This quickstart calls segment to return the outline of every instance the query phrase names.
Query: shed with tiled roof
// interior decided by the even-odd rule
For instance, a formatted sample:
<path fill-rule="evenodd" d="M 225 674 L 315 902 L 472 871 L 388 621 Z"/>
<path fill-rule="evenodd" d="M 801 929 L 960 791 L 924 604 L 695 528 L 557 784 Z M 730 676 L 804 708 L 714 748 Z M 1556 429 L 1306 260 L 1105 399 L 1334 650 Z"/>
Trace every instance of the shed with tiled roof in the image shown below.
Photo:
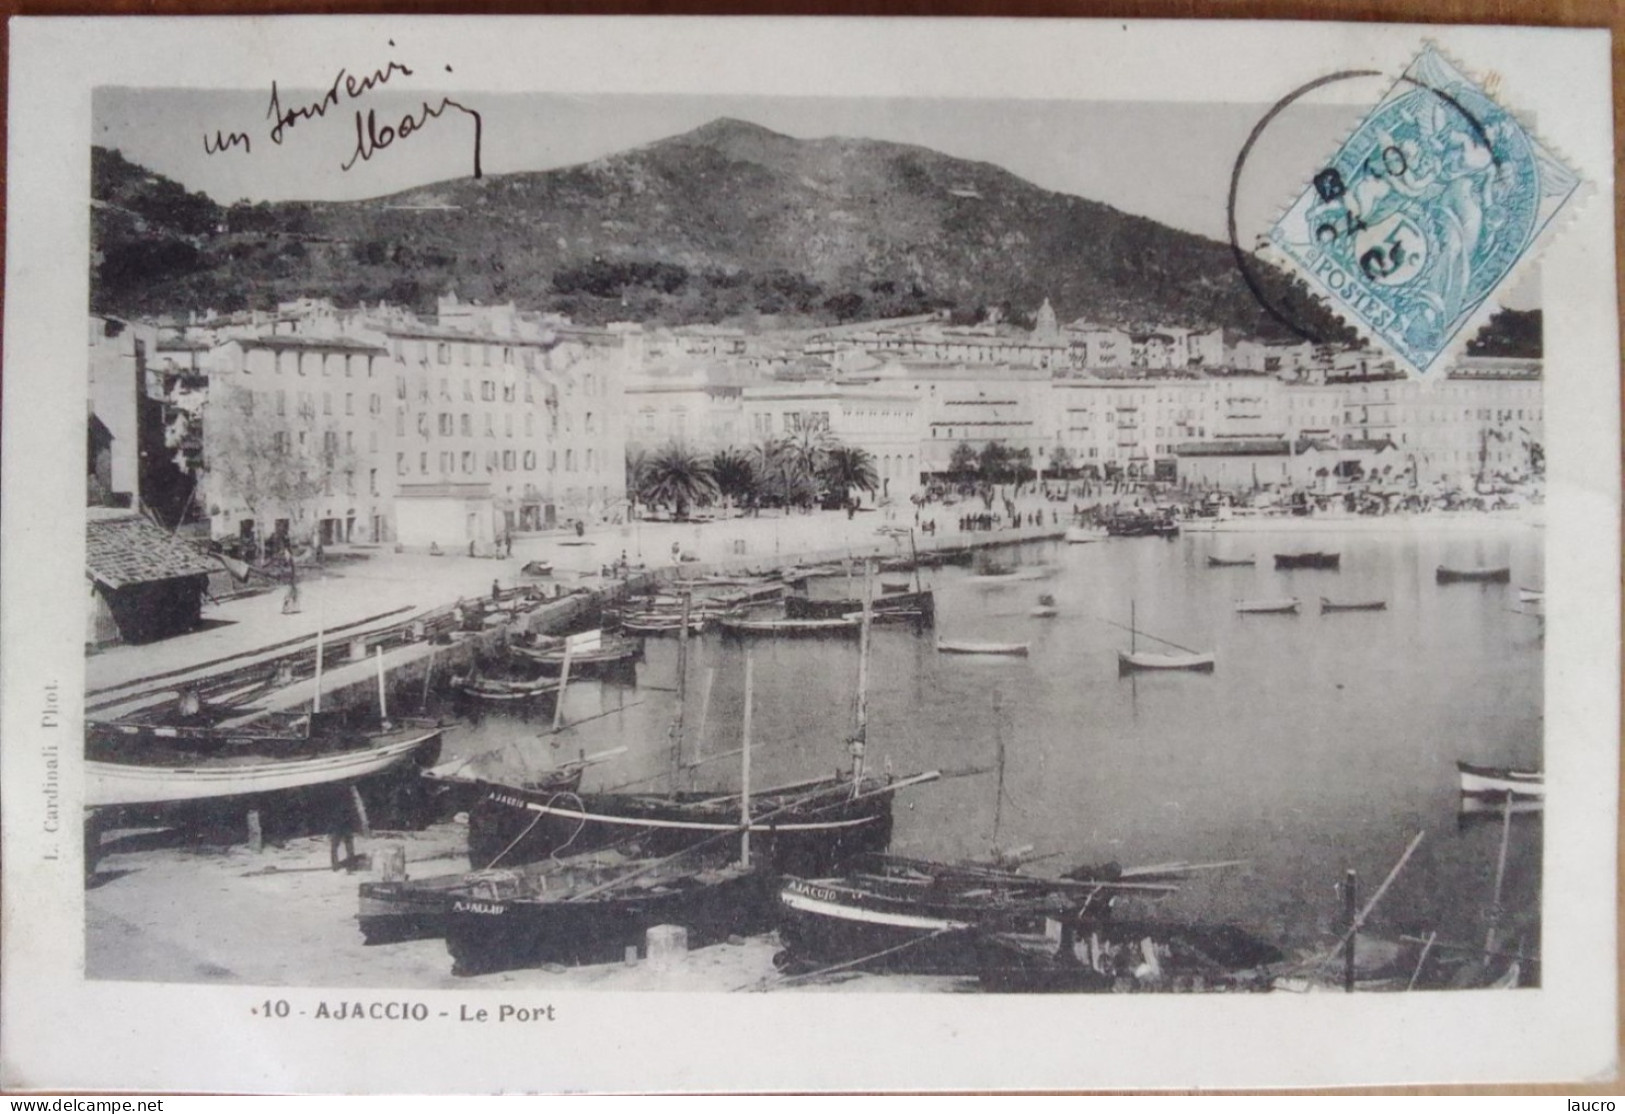
<path fill-rule="evenodd" d="M 194 629 L 199 624 L 208 575 L 219 568 L 218 562 L 137 513 L 90 508 L 87 526 L 86 574 L 97 602 L 91 630 L 99 632 L 93 641 L 147 642 Z"/>

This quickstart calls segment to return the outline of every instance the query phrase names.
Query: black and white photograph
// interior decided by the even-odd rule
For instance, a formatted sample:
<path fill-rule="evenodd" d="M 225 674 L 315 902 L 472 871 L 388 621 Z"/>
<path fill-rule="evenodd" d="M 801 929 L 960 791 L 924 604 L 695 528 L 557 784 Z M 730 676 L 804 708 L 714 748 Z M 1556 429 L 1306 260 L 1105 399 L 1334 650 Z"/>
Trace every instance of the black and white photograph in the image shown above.
<path fill-rule="evenodd" d="M 1619 489 L 1607 34 L 1532 29 L 824 20 L 325 19 L 14 22 L 5 423 L 5 976 L 9 1083 L 347 1091 L 1356 1084 L 1570 1077 L 1613 1071 Z M 117 1028 L 103 1062 L 66 1059 L 46 1034 L 102 1025 L 118 1001 L 154 1031 Z M 231 1039 L 289 1050 L 235 1072 L 212 1044 Z M 917 1060 L 887 1058 L 880 1026 L 919 1025 Z M 772 1025 L 817 1030 L 793 1050 L 750 1041 Z M 107 65 L 57 72 L 81 48 Z"/>

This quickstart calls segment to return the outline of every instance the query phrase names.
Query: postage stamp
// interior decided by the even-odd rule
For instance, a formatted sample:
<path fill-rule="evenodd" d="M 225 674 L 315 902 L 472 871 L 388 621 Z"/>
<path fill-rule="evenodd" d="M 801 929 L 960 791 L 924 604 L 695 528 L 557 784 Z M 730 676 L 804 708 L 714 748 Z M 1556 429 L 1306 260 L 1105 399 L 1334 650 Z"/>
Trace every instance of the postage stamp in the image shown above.
<path fill-rule="evenodd" d="M 1422 52 L 1269 231 L 1269 242 L 1279 256 L 1347 319 L 1384 346 L 1415 374 L 1425 375 L 1471 335 L 1469 327 L 1578 192 L 1581 179 L 1505 109 L 1430 46 Z"/>

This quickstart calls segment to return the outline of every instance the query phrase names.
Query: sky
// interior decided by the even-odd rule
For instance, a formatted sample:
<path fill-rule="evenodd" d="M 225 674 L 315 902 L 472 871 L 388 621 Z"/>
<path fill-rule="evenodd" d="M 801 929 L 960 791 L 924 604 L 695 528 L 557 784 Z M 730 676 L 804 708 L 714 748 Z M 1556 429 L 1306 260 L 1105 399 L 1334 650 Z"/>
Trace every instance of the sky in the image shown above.
<path fill-rule="evenodd" d="M 739 118 L 800 139 L 842 135 L 917 144 L 957 157 L 994 163 L 1044 188 L 1083 196 L 1211 239 L 1226 240 L 1227 197 L 1232 174 L 1249 134 L 1268 109 L 1264 105 L 924 98 L 503 94 L 451 93 L 452 100 L 481 114 L 480 161 L 486 175 L 570 166 L 690 130 L 722 116 Z M 423 118 L 424 97 L 385 88 L 283 129 L 280 145 L 271 139 L 270 91 L 98 88 L 93 99 L 93 143 L 119 149 L 126 157 L 225 204 L 240 200 L 359 200 L 472 173 L 474 120 L 454 108 L 342 171 L 357 149 L 357 108 L 373 111 L 379 133 L 406 115 Z M 1260 136 L 1244 166 L 1237 197 L 1238 232 L 1249 246 L 1304 187 L 1319 164 L 1358 121 L 1365 107 L 1300 102 L 1278 116 Z M 277 90 L 282 110 L 316 101 L 321 92 Z M 208 155 L 204 143 L 218 134 L 243 133 L 248 141 Z M 1538 303 L 1538 278 L 1505 301 L 1520 308 Z M 437 90 L 427 103 L 438 108 L 442 94 Z"/>

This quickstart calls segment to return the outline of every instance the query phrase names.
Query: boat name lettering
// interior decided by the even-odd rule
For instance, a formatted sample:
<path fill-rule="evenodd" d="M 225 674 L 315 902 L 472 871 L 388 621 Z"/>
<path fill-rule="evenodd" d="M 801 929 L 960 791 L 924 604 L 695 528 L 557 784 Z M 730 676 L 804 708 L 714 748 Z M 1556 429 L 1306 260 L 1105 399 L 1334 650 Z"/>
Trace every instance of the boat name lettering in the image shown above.
<path fill-rule="evenodd" d="M 840 895 L 836 891 L 811 885 L 799 880 L 791 880 L 787 886 L 788 891 L 828 901 L 836 901 L 840 899 Z"/>
<path fill-rule="evenodd" d="M 453 904 L 453 912 L 467 912 L 488 915 L 501 915 L 505 910 L 501 904 L 488 902 L 458 899 Z"/>
<path fill-rule="evenodd" d="M 522 808 L 528 807 L 528 802 L 521 798 L 492 791 L 489 795 L 489 799 L 496 803 Z"/>
<path fill-rule="evenodd" d="M 398 1001 L 383 1002 L 341 1001 L 330 1003 L 324 1000 L 317 1003 L 312 1015 L 314 1019 L 351 1020 L 425 1021 L 430 1017 L 429 1007 L 422 1003 Z"/>

